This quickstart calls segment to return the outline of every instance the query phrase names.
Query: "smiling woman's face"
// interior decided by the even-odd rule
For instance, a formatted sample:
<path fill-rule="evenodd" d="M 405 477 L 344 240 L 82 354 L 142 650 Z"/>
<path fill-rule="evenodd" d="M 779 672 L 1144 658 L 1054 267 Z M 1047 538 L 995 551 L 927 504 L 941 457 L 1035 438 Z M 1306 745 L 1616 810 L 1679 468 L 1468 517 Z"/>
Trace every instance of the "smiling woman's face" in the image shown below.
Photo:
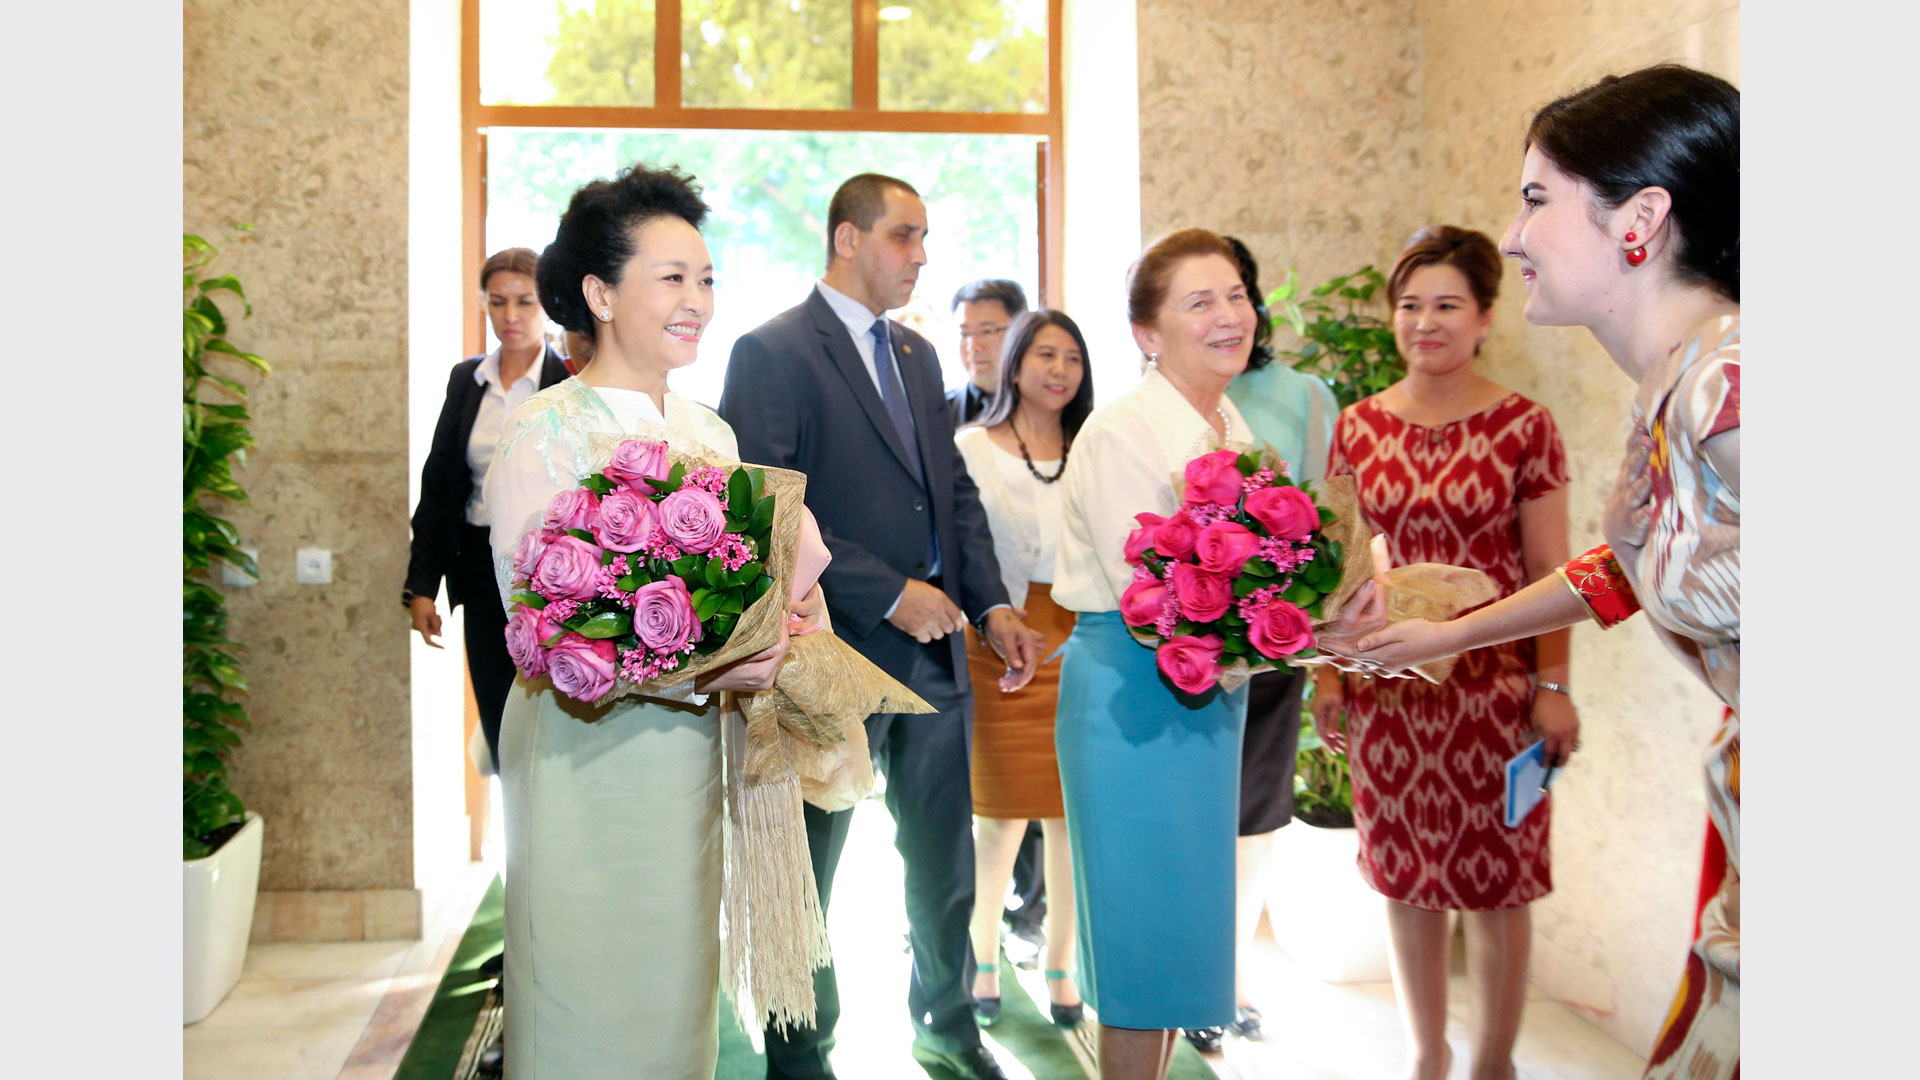
<path fill-rule="evenodd" d="M 693 364 L 704 328 L 712 318 L 714 303 L 712 262 L 700 231 L 676 215 L 662 215 L 637 226 L 633 234 L 633 255 L 625 262 L 618 287 L 604 287 L 603 303 L 595 304 L 590 285 L 587 297 L 595 312 L 608 311 L 613 317 L 601 325 L 602 342 L 608 337 L 620 354 L 660 371 Z"/>
<path fill-rule="evenodd" d="M 1519 260 L 1526 294 L 1525 317 L 1536 325 L 1593 325 L 1607 312 L 1610 288 L 1619 279 L 1620 242 L 1610 237 L 1594 219 L 1592 189 L 1562 171 L 1533 146 L 1526 153 L 1521 180 L 1522 206 L 1499 243 L 1502 254 Z"/>
<path fill-rule="evenodd" d="M 1491 308 L 1480 309 L 1467 276 L 1457 267 L 1444 263 L 1433 263 L 1418 267 L 1409 274 L 1395 303 L 1393 328 L 1397 345 L 1410 370 L 1432 377 L 1444 376 L 1471 364 L 1480 342 L 1491 326 Z"/>
<path fill-rule="evenodd" d="M 1152 326 L 1135 328 L 1137 341 L 1149 355 L 1157 355 L 1162 367 L 1208 379 L 1230 379 L 1244 370 L 1252 350 L 1255 312 L 1236 264 L 1220 254 L 1190 256 L 1174 266 L 1168 277 L 1167 297 L 1158 310 Z"/>

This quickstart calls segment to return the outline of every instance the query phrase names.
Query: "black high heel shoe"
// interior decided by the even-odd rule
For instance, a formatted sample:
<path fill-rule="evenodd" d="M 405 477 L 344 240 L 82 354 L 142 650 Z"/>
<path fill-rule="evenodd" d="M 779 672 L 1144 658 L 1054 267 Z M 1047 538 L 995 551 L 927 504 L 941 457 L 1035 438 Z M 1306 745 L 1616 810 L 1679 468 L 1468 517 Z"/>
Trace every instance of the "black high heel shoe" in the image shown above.
<path fill-rule="evenodd" d="M 1084 1003 L 1064 1005 L 1050 1001 L 1049 1006 L 1052 1021 L 1055 1025 L 1064 1029 L 1076 1029 L 1084 1022 Z M 1070 977 L 1070 973 L 1062 970 L 1047 970 L 1044 977 L 1049 981 L 1061 981 Z"/>
<path fill-rule="evenodd" d="M 989 1028 L 1000 1018 L 1002 1001 L 999 996 L 974 998 L 973 1011 L 978 1027 Z M 997 974 L 997 963 L 977 963 L 976 968 L 980 973 Z"/>

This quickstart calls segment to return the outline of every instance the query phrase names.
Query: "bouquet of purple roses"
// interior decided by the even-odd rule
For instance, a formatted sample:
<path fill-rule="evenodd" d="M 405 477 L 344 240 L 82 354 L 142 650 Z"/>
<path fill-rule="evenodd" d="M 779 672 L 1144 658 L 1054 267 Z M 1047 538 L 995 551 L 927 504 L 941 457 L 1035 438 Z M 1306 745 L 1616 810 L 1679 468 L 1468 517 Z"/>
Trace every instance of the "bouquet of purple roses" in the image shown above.
<path fill-rule="evenodd" d="M 552 498 L 538 528 L 526 534 L 513 555 L 511 611 L 506 633 L 509 656 L 528 680 L 545 674 L 558 692 L 590 703 L 671 674 L 676 682 L 772 643 L 761 640 L 749 651 L 726 648 L 746 625 L 778 627 L 765 613 L 784 619 L 784 591 L 768 604 L 759 603 L 777 584 L 772 569 L 777 501 L 764 468 L 722 465 L 671 450 L 665 442 L 628 439 L 619 445 L 604 468 Z"/>

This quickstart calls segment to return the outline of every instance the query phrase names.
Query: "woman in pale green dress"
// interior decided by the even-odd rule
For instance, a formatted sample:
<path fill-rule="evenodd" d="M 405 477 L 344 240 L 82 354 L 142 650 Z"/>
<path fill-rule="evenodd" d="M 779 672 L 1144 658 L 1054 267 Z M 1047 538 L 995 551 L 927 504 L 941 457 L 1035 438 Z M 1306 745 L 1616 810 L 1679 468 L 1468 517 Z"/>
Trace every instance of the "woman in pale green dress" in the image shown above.
<path fill-rule="evenodd" d="M 717 1056 L 723 797 L 720 691 L 766 689 L 788 649 L 784 636 L 777 646 L 695 681 L 594 707 L 558 693 L 544 680 L 516 680 L 503 715 L 501 755 L 507 834 L 505 986 L 506 1074 L 518 1080 L 711 1079 Z M 496 567 L 504 597 L 512 553 L 558 492 L 574 487 L 595 462 L 589 444 L 595 434 L 642 434 L 681 449 L 737 457 L 734 434 L 717 414 L 668 390 L 668 371 L 691 363 L 713 310 L 712 264 L 698 228 L 707 210 L 689 179 L 675 171 L 636 167 L 577 192 L 537 273 L 546 311 L 570 331 L 593 334 L 593 359 L 578 375 L 533 396 L 511 416 L 486 484 Z"/>

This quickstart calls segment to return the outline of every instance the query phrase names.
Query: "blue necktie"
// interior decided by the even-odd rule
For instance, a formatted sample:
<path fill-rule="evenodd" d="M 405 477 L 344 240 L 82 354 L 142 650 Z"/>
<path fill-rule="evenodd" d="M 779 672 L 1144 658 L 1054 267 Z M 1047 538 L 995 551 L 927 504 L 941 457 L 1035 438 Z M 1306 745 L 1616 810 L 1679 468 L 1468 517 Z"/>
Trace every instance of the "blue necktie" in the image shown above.
<path fill-rule="evenodd" d="M 926 486 L 916 435 L 916 428 L 891 347 L 888 321 L 883 316 L 875 320 L 871 331 L 874 341 L 874 365 L 884 406 L 903 445 L 910 470 L 917 483 Z M 937 535 L 931 512 L 928 521 L 929 529 L 927 563 L 930 573 L 938 572 L 940 566 Z"/>
<path fill-rule="evenodd" d="M 902 443 L 910 469 L 916 481 L 924 485 L 924 478 L 919 457 L 915 428 L 910 409 L 891 349 L 888 321 L 882 316 L 874 321 L 871 332 L 874 339 L 874 362 L 883 404 Z"/>

